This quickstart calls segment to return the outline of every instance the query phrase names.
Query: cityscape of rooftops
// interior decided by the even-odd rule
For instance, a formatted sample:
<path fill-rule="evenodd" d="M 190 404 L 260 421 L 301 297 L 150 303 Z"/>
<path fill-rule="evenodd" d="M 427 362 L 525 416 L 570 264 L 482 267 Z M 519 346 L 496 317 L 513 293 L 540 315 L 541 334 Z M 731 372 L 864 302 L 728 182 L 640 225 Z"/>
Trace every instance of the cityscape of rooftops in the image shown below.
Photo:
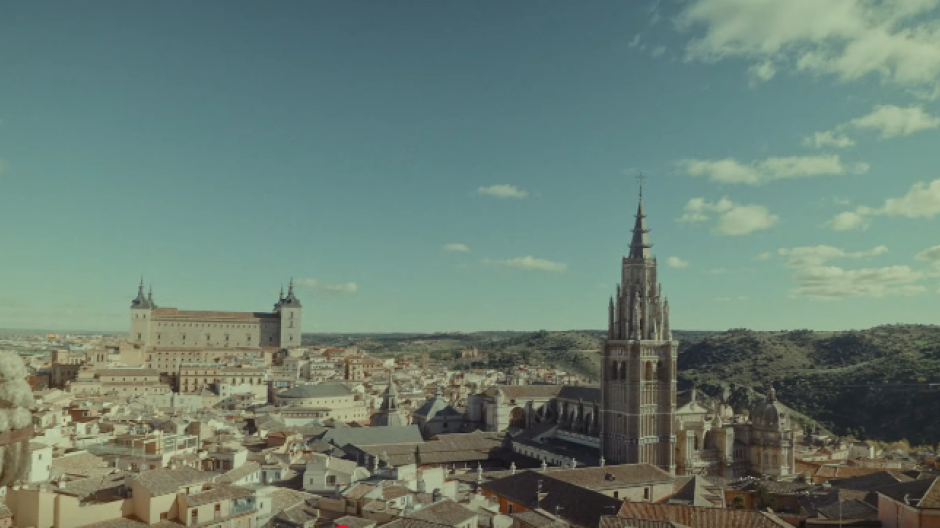
<path fill-rule="evenodd" d="M 0 11 L 0 336 L 0 528 L 721 528 L 936 527 L 940 509 L 940 204 L 940 0 L 679 0 L 327 2 L 48 0 L 6 3 Z"/>

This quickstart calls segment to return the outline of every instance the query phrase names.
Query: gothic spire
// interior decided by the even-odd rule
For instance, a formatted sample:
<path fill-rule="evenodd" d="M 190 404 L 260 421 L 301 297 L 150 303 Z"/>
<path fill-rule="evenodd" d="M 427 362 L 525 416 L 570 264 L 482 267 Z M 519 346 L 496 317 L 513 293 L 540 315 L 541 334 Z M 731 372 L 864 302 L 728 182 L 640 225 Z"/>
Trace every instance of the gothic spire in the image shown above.
<path fill-rule="evenodd" d="M 650 248 L 653 246 L 649 242 L 648 234 L 650 230 L 646 228 L 645 214 L 643 209 L 642 196 L 642 189 L 638 205 L 632 239 L 630 246 L 630 253 L 628 257 L 642 259 L 651 257 Z"/>

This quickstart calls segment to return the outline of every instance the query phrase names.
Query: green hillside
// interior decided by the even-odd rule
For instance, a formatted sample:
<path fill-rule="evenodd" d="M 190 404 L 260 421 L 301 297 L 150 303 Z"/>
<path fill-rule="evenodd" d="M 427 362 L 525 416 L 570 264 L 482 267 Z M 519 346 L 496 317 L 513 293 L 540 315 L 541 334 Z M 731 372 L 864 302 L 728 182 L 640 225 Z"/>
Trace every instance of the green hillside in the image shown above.
<path fill-rule="evenodd" d="M 696 384 L 705 396 L 717 397 L 726 388 L 730 389 L 731 402 L 739 412 L 762 400 L 768 382 L 774 380 L 779 399 L 790 408 L 817 421 L 824 429 L 885 441 L 908 439 L 913 445 L 940 443 L 940 422 L 934 419 L 933 412 L 940 407 L 940 391 L 929 391 L 929 383 L 940 383 L 940 326 L 916 325 L 893 325 L 848 332 L 816 332 L 805 330 L 766 332 L 735 329 L 724 332 L 673 332 L 679 342 L 679 378 L 682 391 Z M 304 343 L 334 346 L 357 345 L 374 354 L 385 357 L 427 351 L 435 362 L 455 368 L 505 368 L 522 363 L 553 366 L 578 373 L 596 380 L 604 332 L 595 330 L 577 330 L 561 332 L 492 332 L 433 334 L 304 335 Z M 457 360 L 457 351 L 468 348 L 490 351 L 489 359 Z"/>
<path fill-rule="evenodd" d="M 815 419 L 837 433 L 849 433 L 880 440 L 908 439 L 913 444 L 936 444 L 940 439 L 940 423 L 934 419 L 933 412 L 940 403 L 940 392 L 929 390 L 929 383 L 940 383 L 940 327 L 921 325 L 890 325 L 859 331 L 837 332 L 816 332 L 804 330 L 777 332 L 754 332 L 742 329 L 731 330 L 680 348 L 679 367 L 681 380 L 697 384 L 707 393 L 716 394 L 725 386 L 734 387 L 736 392 L 763 393 L 771 379 L 775 382 L 779 399 L 789 406 Z"/>

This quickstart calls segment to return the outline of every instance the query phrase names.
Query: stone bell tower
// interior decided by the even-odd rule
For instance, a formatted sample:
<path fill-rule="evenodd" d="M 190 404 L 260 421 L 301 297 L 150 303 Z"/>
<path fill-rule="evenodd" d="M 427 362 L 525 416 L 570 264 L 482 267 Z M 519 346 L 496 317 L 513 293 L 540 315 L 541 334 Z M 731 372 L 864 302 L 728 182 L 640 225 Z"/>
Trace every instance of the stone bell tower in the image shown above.
<path fill-rule="evenodd" d="M 609 330 L 603 353 L 601 372 L 601 454 L 608 464 L 649 463 L 675 475 L 675 425 L 678 341 L 672 339 L 669 320 L 669 306 L 657 280 L 657 261 L 651 254 L 641 189 L 629 255 L 622 259 L 621 283 L 617 287 L 616 296 L 611 298 L 609 306 Z"/>

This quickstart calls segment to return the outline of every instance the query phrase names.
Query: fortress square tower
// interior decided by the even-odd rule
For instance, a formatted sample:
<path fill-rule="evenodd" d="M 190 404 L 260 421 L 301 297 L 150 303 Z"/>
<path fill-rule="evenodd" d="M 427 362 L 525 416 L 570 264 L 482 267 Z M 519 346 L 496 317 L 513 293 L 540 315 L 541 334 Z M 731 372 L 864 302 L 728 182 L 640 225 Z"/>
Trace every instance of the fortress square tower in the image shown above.
<path fill-rule="evenodd" d="M 145 295 L 142 280 L 137 295 L 130 308 L 130 327 L 129 342 L 151 350 L 186 349 L 275 348 L 282 349 L 301 345 L 302 325 L 302 307 L 294 292 L 292 280 L 286 297 L 282 291 L 278 301 L 271 312 L 184 311 L 175 308 L 159 307 L 153 301 L 152 291 Z"/>

